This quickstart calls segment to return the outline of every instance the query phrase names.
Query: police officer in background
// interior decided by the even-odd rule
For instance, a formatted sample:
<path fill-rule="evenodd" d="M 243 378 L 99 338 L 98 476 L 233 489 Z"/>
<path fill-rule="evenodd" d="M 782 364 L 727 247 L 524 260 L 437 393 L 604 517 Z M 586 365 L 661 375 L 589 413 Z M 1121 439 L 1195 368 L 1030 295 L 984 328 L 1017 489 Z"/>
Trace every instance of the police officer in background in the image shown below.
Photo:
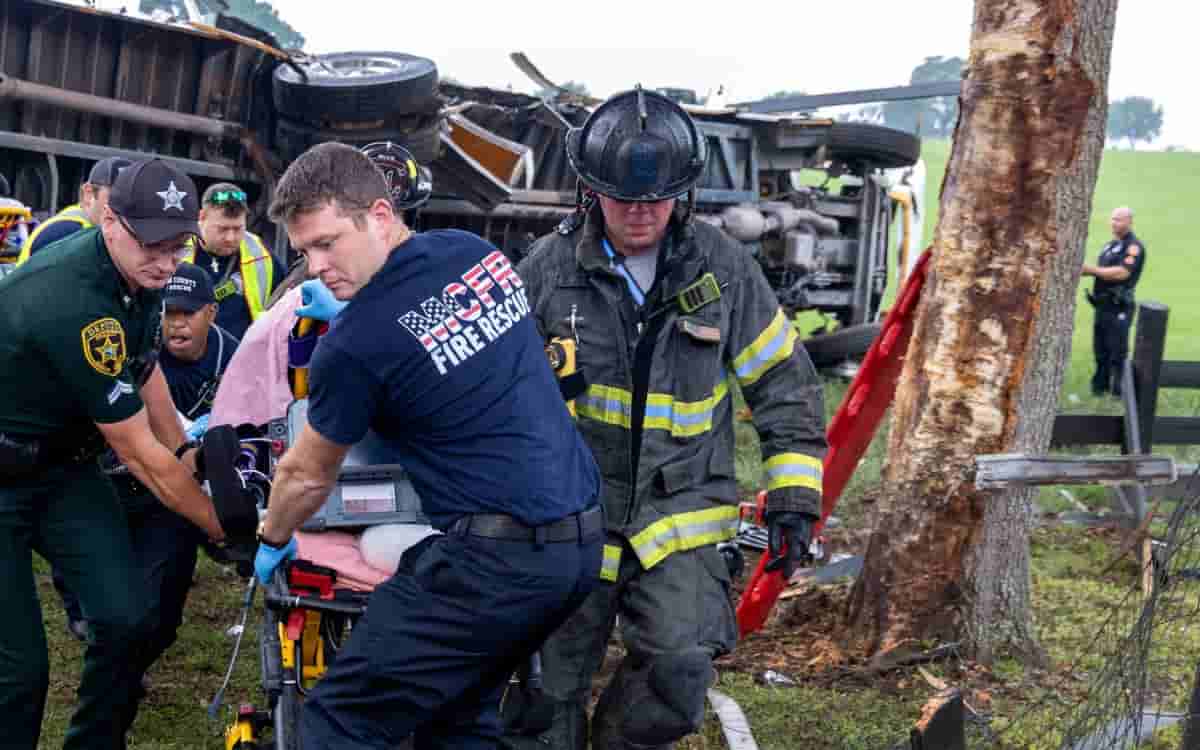
<path fill-rule="evenodd" d="M 384 177 L 368 156 L 345 144 L 323 143 L 295 159 L 276 187 L 270 218 L 285 223 L 292 246 L 307 256 L 310 269 L 339 300 L 348 301 L 316 348 L 310 367 L 309 423 L 278 463 L 255 563 L 257 576 L 267 582 L 282 561 L 295 553 L 294 531 L 325 503 L 346 453 L 372 429 L 410 476 L 431 524 L 441 531 L 407 550 L 396 574 L 373 591 L 370 607 L 302 706 L 304 748 L 387 748 L 414 734 L 416 748 L 496 748 L 500 736 L 499 703 L 510 674 L 594 587 L 600 569 L 603 528 L 596 464 L 571 422 L 527 306 L 522 282 L 499 250 L 472 234 L 453 229 L 413 234 L 397 215 Z"/>
<path fill-rule="evenodd" d="M 163 161 L 156 159 L 132 164 L 119 174 L 99 226 L 67 237 L 53 253 L 41 253 L 0 281 L 0 555 L 0 609 L 6 618 L 0 632 L 0 711 L 8 720 L 5 747 L 36 748 L 48 686 L 48 659 L 31 558 L 34 551 L 61 570 L 69 589 L 77 593 L 90 622 L 77 706 L 63 742 L 66 749 L 124 748 L 124 732 L 137 706 L 137 653 L 148 631 L 147 597 L 138 569 L 125 515 L 97 460 L 107 443 L 164 504 L 218 541 L 253 533 L 255 513 L 246 503 L 221 516 L 193 477 L 196 463 L 155 358 L 161 334 L 161 289 L 174 273 L 188 237 L 196 232 L 197 205 L 192 180 Z"/>
<path fill-rule="evenodd" d="M 90 228 L 99 224 L 109 200 L 110 190 L 120 171 L 130 165 L 130 160 L 120 157 L 110 157 L 99 161 L 93 166 L 86 181 L 81 186 L 79 203 L 66 207 L 37 227 L 27 240 L 18 258 L 17 265 L 26 262 L 33 253 L 80 230 Z"/>
<path fill-rule="evenodd" d="M 587 712 L 593 675 L 602 663 L 614 624 L 619 619 L 627 654 L 598 702 L 590 733 L 593 749 L 665 746 L 701 728 L 714 658 L 732 650 L 738 633 L 730 599 L 730 573 L 716 545 L 735 536 L 738 520 L 734 464 L 732 379 L 740 386 L 760 436 L 768 486 L 767 515 L 772 563 L 789 577 L 807 559 L 812 527 L 819 516 L 825 443 L 822 387 L 792 325 L 750 253 L 723 232 L 691 218 L 695 185 L 705 170 L 705 139 L 686 112 L 666 97 L 639 88 L 612 96 L 566 137 L 567 157 L 589 195 L 555 233 L 538 240 L 518 270 L 526 285 L 537 323 L 554 350 L 575 350 L 577 392 L 574 404 L 579 427 L 600 464 L 608 532 L 602 585 L 542 649 L 545 691 L 557 702 L 552 730 L 540 738 L 508 738 L 513 745 L 583 750 L 589 737 Z"/>
<path fill-rule="evenodd" d="M 1113 210 L 1111 217 L 1112 240 L 1101 250 L 1097 264 L 1083 264 L 1081 275 L 1094 277 L 1093 287 L 1086 297 L 1096 309 L 1093 332 L 1093 343 L 1096 368 L 1091 384 L 1092 394 L 1098 397 L 1110 393 L 1120 397 L 1122 365 L 1128 354 L 1128 340 L 1135 309 L 1134 291 L 1145 264 L 1146 250 L 1144 243 L 1132 231 L 1133 213 L 1127 206 Z"/>
<path fill-rule="evenodd" d="M 246 229 L 248 211 L 247 194 L 235 185 L 228 183 L 216 183 L 204 191 L 199 217 L 199 237 L 184 260 L 198 266 L 210 275 L 218 303 L 217 323 L 239 341 L 249 326 L 265 309 L 275 287 L 286 274 L 258 236 Z"/>

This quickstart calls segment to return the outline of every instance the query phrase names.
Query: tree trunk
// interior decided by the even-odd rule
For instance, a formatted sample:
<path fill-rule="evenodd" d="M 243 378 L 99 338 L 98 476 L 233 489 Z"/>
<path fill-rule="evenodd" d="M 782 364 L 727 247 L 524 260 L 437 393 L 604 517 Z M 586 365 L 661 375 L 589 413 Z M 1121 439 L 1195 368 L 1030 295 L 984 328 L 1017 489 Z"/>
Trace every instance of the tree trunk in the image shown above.
<path fill-rule="evenodd" d="M 979 454 L 1046 451 L 1069 354 L 1075 296 L 1107 118 L 1106 86 L 1117 0 L 977 0 L 970 54 L 951 155 L 942 186 L 940 216 L 933 243 L 933 260 L 895 400 L 884 479 L 885 495 L 879 500 L 863 570 L 850 599 L 849 618 L 854 632 L 866 638 L 868 651 L 880 656 L 931 638 L 963 641 L 985 663 L 1000 650 L 1040 659 L 1030 615 L 1029 534 L 1032 522 L 1031 491 L 983 492 L 974 489 L 974 457 Z"/>

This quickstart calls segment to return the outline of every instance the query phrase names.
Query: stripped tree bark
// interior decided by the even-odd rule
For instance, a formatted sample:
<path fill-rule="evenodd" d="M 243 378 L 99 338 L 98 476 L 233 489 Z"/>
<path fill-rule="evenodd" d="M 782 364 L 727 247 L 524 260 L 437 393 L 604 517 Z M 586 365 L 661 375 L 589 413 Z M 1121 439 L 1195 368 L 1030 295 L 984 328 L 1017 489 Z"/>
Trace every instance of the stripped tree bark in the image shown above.
<path fill-rule="evenodd" d="M 1047 449 L 1070 346 L 1075 297 L 1107 115 L 1107 82 L 1117 0 L 977 0 L 969 59 L 960 99 L 960 116 L 941 193 L 940 216 L 933 240 L 933 260 L 895 400 L 884 481 L 862 573 L 854 588 L 848 613 L 853 632 L 866 638 L 867 650 L 880 658 L 932 638 L 960 640 L 976 658 L 988 663 L 999 651 L 1041 661 L 1030 615 L 1029 533 L 1032 525 L 1031 489 L 986 493 L 974 489 L 974 455 L 1018 451 L 1039 454 Z"/>

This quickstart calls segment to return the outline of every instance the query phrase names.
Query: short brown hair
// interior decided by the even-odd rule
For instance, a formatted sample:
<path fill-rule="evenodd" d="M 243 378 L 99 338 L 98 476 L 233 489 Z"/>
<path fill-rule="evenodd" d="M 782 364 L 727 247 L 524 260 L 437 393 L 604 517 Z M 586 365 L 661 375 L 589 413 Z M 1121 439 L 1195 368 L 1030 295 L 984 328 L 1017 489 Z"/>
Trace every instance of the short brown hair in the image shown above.
<path fill-rule="evenodd" d="M 211 206 L 220 210 L 226 218 L 237 218 L 248 214 L 248 205 L 245 191 L 236 185 L 228 182 L 219 182 L 208 187 L 204 192 L 201 199 L 201 206 Z M 233 199 L 226 197 L 230 194 L 241 194 L 242 200 Z"/>
<path fill-rule="evenodd" d="M 297 214 L 319 209 L 328 204 L 334 205 L 340 213 L 357 215 L 368 210 L 379 199 L 390 202 L 390 195 L 385 178 L 370 158 L 354 147 L 336 142 L 326 142 L 314 146 L 299 156 L 287 169 L 277 184 L 268 217 L 275 222 L 288 222 Z"/>

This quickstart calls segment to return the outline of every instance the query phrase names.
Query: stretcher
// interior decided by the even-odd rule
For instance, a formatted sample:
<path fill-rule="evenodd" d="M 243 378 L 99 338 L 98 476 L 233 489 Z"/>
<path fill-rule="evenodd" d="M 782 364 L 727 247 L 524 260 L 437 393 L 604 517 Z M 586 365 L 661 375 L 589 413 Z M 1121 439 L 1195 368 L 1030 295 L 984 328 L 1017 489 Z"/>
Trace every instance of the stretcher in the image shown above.
<path fill-rule="evenodd" d="M 297 533 L 298 557 L 280 566 L 270 584 L 263 586 L 258 655 L 262 704 L 241 703 L 225 731 L 226 750 L 247 750 L 272 747 L 282 750 L 299 748 L 299 713 L 306 695 L 324 675 L 342 643 L 366 609 L 371 590 L 394 573 L 402 548 L 435 531 L 425 523 L 416 493 L 398 465 L 378 462 L 384 454 L 377 438 L 370 436 L 349 451 L 335 487 L 314 520 Z M 214 493 L 227 492 L 238 484 L 258 493 L 265 510 L 275 463 L 300 433 L 306 421 L 307 401 L 297 398 L 284 420 L 268 426 L 262 438 L 243 427 L 234 451 L 225 439 L 205 437 L 206 476 Z M 382 532 L 403 523 L 408 531 L 394 548 L 381 555 L 376 533 L 373 564 L 368 562 L 359 541 L 373 530 Z M 244 603 L 252 607 L 252 593 Z M 232 459 L 232 471 L 223 470 Z"/>
<path fill-rule="evenodd" d="M 297 532 L 298 557 L 280 566 L 270 584 L 263 587 L 263 608 L 259 631 L 259 658 L 262 704 L 240 704 L 225 732 L 225 750 L 299 749 L 300 711 L 307 693 L 321 680 L 341 645 L 366 610 L 371 591 L 394 573 L 403 550 L 430 534 L 438 533 L 425 523 L 417 495 L 400 468 L 388 462 L 379 440 L 370 434 L 346 457 L 336 486 L 314 519 Z M 274 462 L 298 436 L 306 421 L 306 401 L 297 399 L 284 422 L 269 426 L 263 439 L 241 436 L 233 479 L 216 477 L 216 485 L 230 481 L 257 484 L 265 506 Z M 511 682 L 501 710 L 507 727 L 515 731 L 537 733 L 548 727 L 553 709 L 540 690 L 540 664 L 536 656 Z M 268 447 L 271 458 L 264 467 L 262 447 Z M 223 687 L 214 701 L 213 710 L 219 705 Z M 253 594 L 247 595 L 246 606 L 251 607 Z M 234 453 L 226 448 L 225 460 Z"/>

